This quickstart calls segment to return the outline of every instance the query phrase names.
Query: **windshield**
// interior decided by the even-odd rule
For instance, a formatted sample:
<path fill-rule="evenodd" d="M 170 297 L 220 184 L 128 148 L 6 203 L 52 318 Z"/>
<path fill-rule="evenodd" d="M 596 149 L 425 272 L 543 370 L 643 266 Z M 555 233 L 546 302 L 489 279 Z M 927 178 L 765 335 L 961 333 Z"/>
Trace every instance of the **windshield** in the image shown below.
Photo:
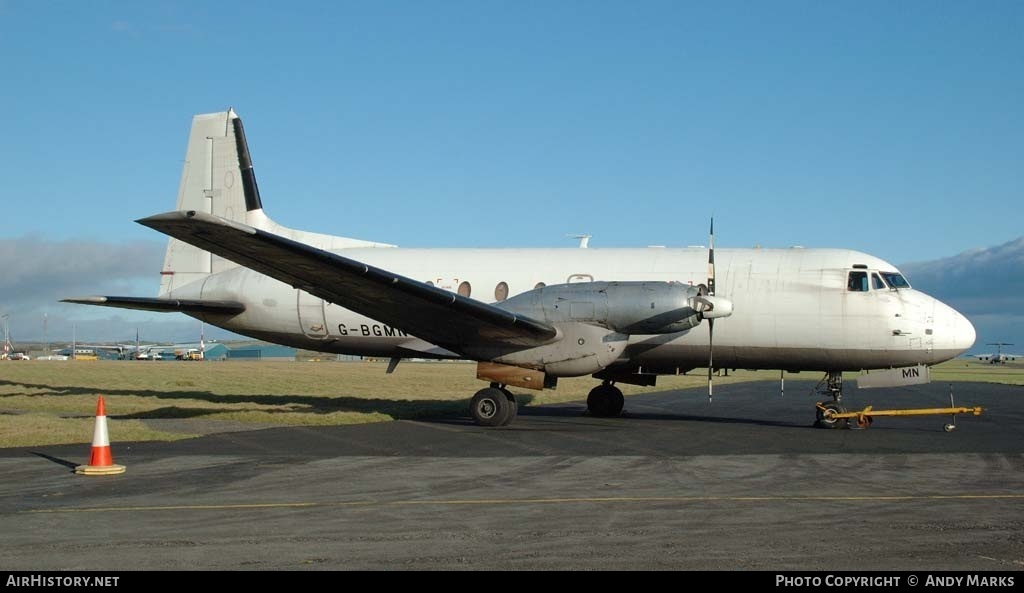
<path fill-rule="evenodd" d="M 881 272 L 881 274 L 890 287 L 898 289 L 899 288 L 911 288 L 911 287 L 904 277 L 900 274 L 895 272 Z"/>

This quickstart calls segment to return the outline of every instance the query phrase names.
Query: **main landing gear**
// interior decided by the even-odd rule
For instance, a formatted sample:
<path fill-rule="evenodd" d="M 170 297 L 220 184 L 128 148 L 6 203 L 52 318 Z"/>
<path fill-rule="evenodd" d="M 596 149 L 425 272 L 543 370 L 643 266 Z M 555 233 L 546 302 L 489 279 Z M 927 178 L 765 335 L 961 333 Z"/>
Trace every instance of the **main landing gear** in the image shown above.
<path fill-rule="evenodd" d="M 837 418 L 832 415 L 848 412 L 842 404 L 842 397 L 843 379 L 841 371 L 829 371 L 816 387 L 818 393 L 832 396 L 832 401 L 820 401 L 816 407 L 816 418 L 815 427 L 830 429 L 846 428 L 849 422 L 848 418 Z"/>
<path fill-rule="evenodd" d="M 589 394 L 587 399 L 588 411 L 591 415 L 598 417 L 617 417 L 621 412 L 624 405 L 624 398 L 622 392 L 610 381 L 606 380 L 600 385 L 594 388 Z"/>
<path fill-rule="evenodd" d="M 514 395 L 502 384 L 492 382 L 489 387 L 479 390 L 470 401 L 470 413 L 475 423 L 481 426 L 494 427 L 510 425 L 516 418 L 518 411 L 518 405 Z M 587 399 L 588 412 L 595 417 L 615 417 L 621 414 L 624 404 L 623 393 L 610 381 L 605 381 L 590 392 Z"/>
<path fill-rule="evenodd" d="M 513 394 L 500 383 L 491 383 L 490 387 L 482 389 L 473 396 L 470 403 L 470 411 L 474 421 L 477 425 L 493 427 L 510 425 L 515 419 L 518 411 L 518 405 Z"/>

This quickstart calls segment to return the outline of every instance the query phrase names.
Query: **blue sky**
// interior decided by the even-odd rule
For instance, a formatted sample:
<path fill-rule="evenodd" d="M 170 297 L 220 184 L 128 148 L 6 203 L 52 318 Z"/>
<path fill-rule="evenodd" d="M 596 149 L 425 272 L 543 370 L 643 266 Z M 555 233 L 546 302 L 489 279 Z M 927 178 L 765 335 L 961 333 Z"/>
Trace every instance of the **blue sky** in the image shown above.
<path fill-rule="evenodd" d="M 173 208 L 191 115 L 235 107 L 244 119 L 266 209 L 286 226 L 413 246 L 569 246 L 566 233 L 591 233 L 593 247 L 705 244 L 708 217 L 714 212 L 720 246 L 833 246 L 860 249 L 896 263 L 935 259 L 1012 240 L 1024 234 L 1024 34 L 1024 2 L 530 2 L 152 2 L 0 0 L 0 52 L 4 89 L 0 96 L 0 196 L 4 205 L 0 239 L 111 244 L 115 252 L 128 242 L 163 243 L 163 238 L 131 220 Z"/>

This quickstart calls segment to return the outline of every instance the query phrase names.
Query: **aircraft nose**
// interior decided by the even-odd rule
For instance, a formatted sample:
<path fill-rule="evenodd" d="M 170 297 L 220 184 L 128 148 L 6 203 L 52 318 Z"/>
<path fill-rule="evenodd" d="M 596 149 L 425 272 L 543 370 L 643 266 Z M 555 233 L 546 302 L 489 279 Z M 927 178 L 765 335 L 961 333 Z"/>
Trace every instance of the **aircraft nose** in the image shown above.
<path fill-rule="evenodd" d="M 974 326 L 965 316 L 954 310 L 956 318 L 954 322 L 954 332 L 958 346 L 962 351 L 966 351 L 972 347 L 976 340 L 976 331 Z"/>
<path fill-rule="evenodd" d="M 976 339 L 976 331 L 972 323 L 962 314 L 948 306 L 944 306 L 945 311 L 943 317 L 944 332 L 946 335 L 944 340 L 948 349 L 956 351 L 958 355 L 966 351 L 972 347 Z"/>

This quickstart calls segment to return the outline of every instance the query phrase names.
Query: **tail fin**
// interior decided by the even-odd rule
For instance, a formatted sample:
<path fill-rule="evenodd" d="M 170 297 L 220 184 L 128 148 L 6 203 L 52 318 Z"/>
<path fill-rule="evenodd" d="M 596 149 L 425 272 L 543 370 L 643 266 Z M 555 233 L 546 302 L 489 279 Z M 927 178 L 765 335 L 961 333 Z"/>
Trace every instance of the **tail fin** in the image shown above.
<path fill-rule="evenodd" d="M 193 117 L 177 200 L 177 210 L 193 210 L 207 213 L 274 233 L 327 250 L 361 247 L 394 247 L 390 245 L 288 229 L 276 223 L 265 214 L 241 120 L 232 108 L 225 112 L 197 115 Z M 236 267 L 235 263 L 171 237 L 168 243 L 161 278 L 160 296 L 170 296 L 174 290 L 205 278 L 210 274 Z"/>
<path fill-rule="evenodd" d="M 239 124 L 237 136 L 232 125 L 235 114 L 231 111 L 197 115 L 193 119 L 178 194 L 177 209 L 202 211 L 240 222 L 244 221 L 247 206 L 243 186 L 244 180 L 237 156 L 236 136 L 241 138 L 244 147 L 244 135 Z M 160 295 L 167 295 L 176 289 L 201 279 L 214 272 L 233 267 L 232 263 L 181 241 L 170 238 L 161 275 Z M 250 161 L 248 169 L 256 202 L 250 205 L 260 206 Z"/>

